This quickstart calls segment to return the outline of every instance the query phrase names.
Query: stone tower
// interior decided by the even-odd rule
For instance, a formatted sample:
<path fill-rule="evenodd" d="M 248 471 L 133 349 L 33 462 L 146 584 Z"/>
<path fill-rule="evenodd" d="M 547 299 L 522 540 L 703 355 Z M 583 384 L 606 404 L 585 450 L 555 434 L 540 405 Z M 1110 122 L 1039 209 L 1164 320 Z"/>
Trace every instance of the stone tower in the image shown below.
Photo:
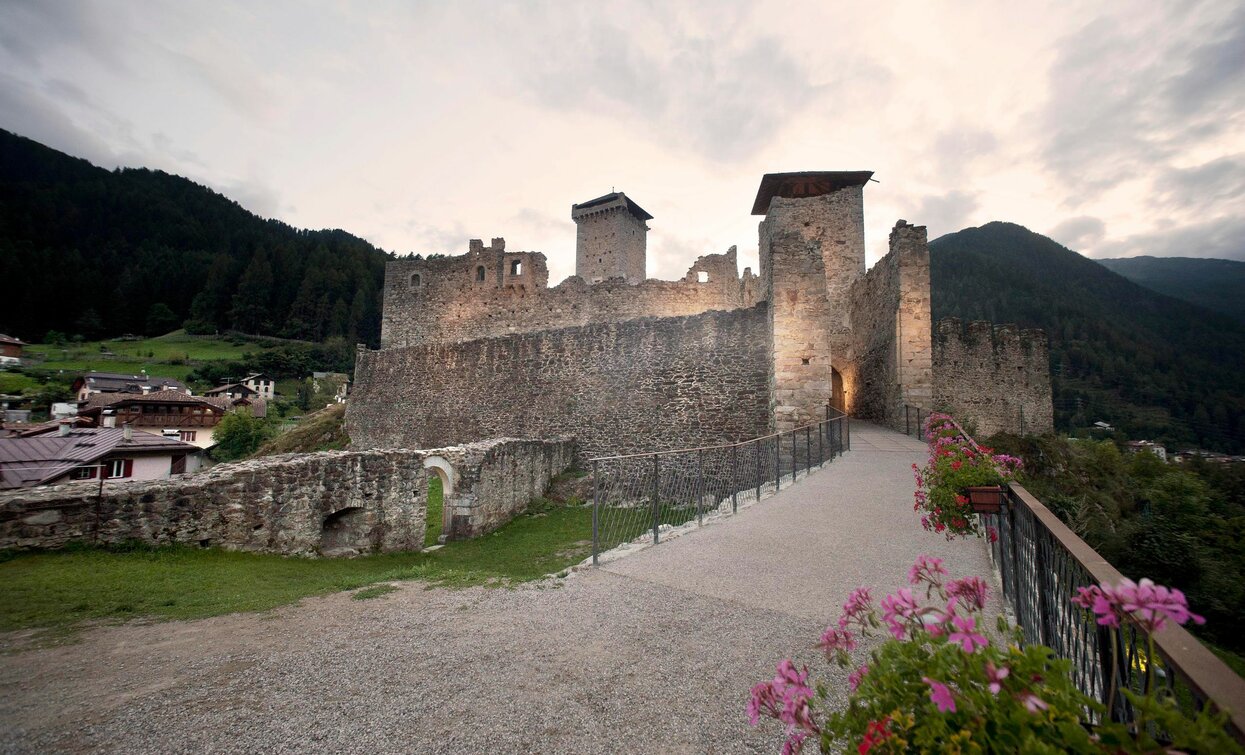
<path fill-rule="evenodd" d="M 572 207 L 572 219 L 577 223 L 576 256 L 576 274 L 590 284 L 613 278 L 623 278 L 632 285 L 642 282 L 646 276 L 646 236 L 649 229 L 645 222 L 653 217 L 621 192 L 614 192 Z"/>
<path fill-rule="evenodd" d="M 835 372 L 832 360 L 850 359 L 850 294 L 852 283 L 865 274 L 863 227 L 863 186 L 873 173 L 863 172 L 813 172 L 768 174 L 763 177 L 753 209 L 753 215 L 766 215 L 760 226 L 759 250 L 762 284 L 770 305 L 773 351 L 771 374 L 771 402 L 776 430 L 782 431 L 825 418 L 826 406 L 834 401 Z"/>

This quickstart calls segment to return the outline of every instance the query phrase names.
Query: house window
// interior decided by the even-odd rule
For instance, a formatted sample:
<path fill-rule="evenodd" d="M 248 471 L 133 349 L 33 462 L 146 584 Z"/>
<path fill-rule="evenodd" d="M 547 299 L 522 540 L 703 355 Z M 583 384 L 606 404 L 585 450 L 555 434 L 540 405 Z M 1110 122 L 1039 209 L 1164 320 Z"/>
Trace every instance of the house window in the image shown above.
<path fill-rule="evenodd" d="M 132 476 L 132 460 L 126 459 L 115 459 L 106 463 L 105 468 L 108 479 L 121 478 L 127 478 Z"/>
<path fill-rule="evenodd" d="M 522 275 L 522 262 L 518 260 L 511 260 L 511 276 L 517 276 Z"/>
<path fill-rule="evenodd" d="M 194 442 L 196 439 L 196 431 L 190 430 L 181 430 L 179 433 L 179 440 L 183 442 Z"/>
<path fill-rule="evenodd" d="M 72 479 L 78 480 L 95 479 L 96 469 L 94 466 L 84 466 L 74 469 L 71 475 Z"/>
<path fill-rule="evenodd" d="M 478 266 L 476 270 L 476 280 L 480 282 L 485 281 L 486 277 L 486 271 L 484 266 Z"/>

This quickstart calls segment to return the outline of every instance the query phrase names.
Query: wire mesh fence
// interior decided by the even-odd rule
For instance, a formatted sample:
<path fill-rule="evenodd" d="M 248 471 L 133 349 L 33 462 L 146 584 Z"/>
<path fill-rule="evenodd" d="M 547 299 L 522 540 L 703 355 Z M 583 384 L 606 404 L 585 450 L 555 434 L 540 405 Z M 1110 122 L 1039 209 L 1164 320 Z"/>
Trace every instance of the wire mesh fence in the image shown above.
<path fill-rule="evenodd" d="M 1117 631 L 1098 625 L 1085 609 L 1071 601 L 1078 587 L 1099 584 L 1119 584 L 1123 576 L 1018 483 L 1007 488 L 1008 504 L 998 513 L 981 516 L 998 533 L 990 554 L 1001 576 L 1004 596 L 1026 641 L 1050 646 L 1058 656 L 1071 660 L 1073 680 L 1085 694 L 1102 702 L 1112 720 L 1134 720 L 1134 710 L 1122 690 L 1145 695 L 1150 685 L 1158 686 L 1188 713 L 1210 706 L 1230 709 L 1229 729 L 1235 738 L 1245 743 L 1245 681 L 1181 626 L 1171 625 L 1154 634 L 1154 651 L 1151 657 L 1146 631 L 1136 623 L 1124 622 Z M 1160 741 L 1164 732 L 1150 731 Z"/>
<path fill-rule="evenodd" d="M 740 506 L 755 502 L 830 462 L 850 447 L 850 424 L 845 414 L 785 432 L 736 443 L 680 450 L 595 458 L 591 462 L 594 483 L 593 506 L 593 562 L 598 564 L 599 554 L 621 544 L 644 538 L 659 543 L 663 532 L 695 520 L 702 523 L 706 516 L 735 513 Z"/>

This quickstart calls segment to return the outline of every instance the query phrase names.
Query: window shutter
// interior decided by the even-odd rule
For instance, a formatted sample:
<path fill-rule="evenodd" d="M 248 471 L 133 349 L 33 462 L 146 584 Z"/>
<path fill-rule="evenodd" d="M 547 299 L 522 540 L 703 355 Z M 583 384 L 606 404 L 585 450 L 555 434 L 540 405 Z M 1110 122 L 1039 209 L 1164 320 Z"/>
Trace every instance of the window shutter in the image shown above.
<path fill-rule="evenodd" d="M 132 476 L 133 460 L 131 459 L 125 459 L 124 462 L 124 466 L 123 477 L 128 478 Z"/>

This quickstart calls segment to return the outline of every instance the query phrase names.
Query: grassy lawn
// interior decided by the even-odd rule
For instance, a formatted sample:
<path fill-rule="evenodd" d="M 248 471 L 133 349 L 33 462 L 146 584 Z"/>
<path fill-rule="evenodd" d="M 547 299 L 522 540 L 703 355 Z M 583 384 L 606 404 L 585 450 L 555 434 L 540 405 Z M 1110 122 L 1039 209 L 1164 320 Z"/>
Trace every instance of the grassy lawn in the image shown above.
<path fill-rule="evenodd" d="M 0 394 L 19 395 L 26 390 L 37 391 L 42 384 L 41 382 L 27 375 L 12 372 L 0 371 Z"/>
<path fill-rule="evenodd" d="M 240 343 L 233 343 L 227 338 L 212 336 L 190 336 L 179 330 L 162 336 L 137 340 L 112 340 L 72 343 L 61 345 L 33 344 L 26 347 L 26 356 L 39 360 L 30 366 L 40 370 L 73 372 L 98 371 L 137 374 L 144 369 L 152 376 L 166 377 L 182 380 L 193 370 L 196 363 L 224 360 L 241 360 L 245 351 L 254 353 L 267 348 L 263 343 L 244 340 Z"/>
<path fill-rule="evenodd" d="M 399 580 L 418 579 L 451 586 L 524 582 L 559 572 L 589 556 L 591 544 L 591 508 L 539 502 L 528 512 L 493 533 L 476 539 L 451 543 L 431 553 L 382 554 L 353 559 L 310 559 L 179 546 L 125 550 L 88 548 L 20 555 L 0 554 L 0 631 L 40 627 L 68 632 L 85 621 L 116 621 L 139 617 L 190 619 L 242 611 L 261 611 L 313 596 Z M 367 598 L 384 593 L 373 589 Z"/>

